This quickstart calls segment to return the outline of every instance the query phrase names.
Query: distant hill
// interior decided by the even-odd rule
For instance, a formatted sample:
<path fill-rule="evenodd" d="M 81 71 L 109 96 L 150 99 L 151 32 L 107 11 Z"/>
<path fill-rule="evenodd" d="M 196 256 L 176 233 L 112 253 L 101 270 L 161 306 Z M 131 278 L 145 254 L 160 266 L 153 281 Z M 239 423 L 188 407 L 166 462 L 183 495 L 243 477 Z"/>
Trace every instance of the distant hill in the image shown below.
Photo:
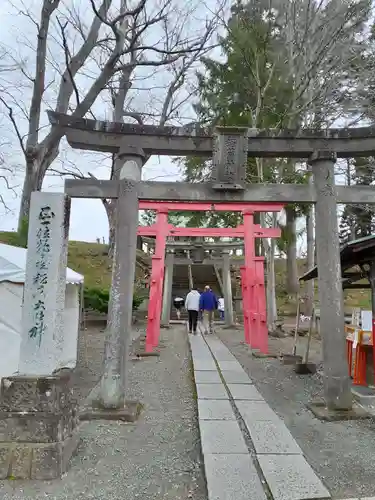
<path fill-rule="evenodd" d="M 111 280 L 111 262 L 108 256 L 108 246 L 103 244 L 75 241 L 70 241 L 68 253 L 68 266 L 85 277 L 85 285 L 89 287 L 109 287 Z M 285 291 L 285 272 L 286 262 L 283 258 L 275 261 L 276 277 L 276 282 L 277 302 L 279 310 L 281 314 L 295 314 L 296 306 L 295 300 L 287 295 Z M 369 290 L 359 290 L 345 290 L 345 305 L 347 308 L 356 307 L 361 307 L 367 309 L 371 309 L 371 296 Z M 142 278 L 151 265 L 151 257 L 137 249 L 137 258 L 136 277 Z M 16 245 L 16 233 L 12 232 L 0 232 L 0 242 L 7 244 Z M 306 261 L 303 259 L 298 259 L 298 265 L 300 276 L 306 271 Z M 315 281 L 315 290 L 316 300 L 318 301 L 317 281 Z M 301 293 L 303 296 L 303 287 Z"/>
<path fill-rule="evenodd" d="M 108 256 L 108 245 L 95 243 L 76 241 L 70 241 L 68 252 L 68 267 L 85 276 L 85 285 L 88 287 L 108 287 L 111 281 L 112 267 L 112 263 Z M 151 264 L 151 259 L 144 252 L 137 250 L 137 259 L 136 276 L 141 278 L 147 270 Z M 12 232 L 0 232 L 0 242 L 3 243 L 17 246 L 17 240 L 16 233 Z"/>

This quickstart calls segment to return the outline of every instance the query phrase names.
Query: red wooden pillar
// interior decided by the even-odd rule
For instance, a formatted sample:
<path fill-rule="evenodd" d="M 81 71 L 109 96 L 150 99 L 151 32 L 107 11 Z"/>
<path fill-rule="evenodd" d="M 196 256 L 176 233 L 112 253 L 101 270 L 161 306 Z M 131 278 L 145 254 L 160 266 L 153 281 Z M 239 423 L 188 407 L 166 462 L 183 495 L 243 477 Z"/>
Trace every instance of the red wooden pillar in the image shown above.
<path fill-rule="evenodd" d="M 251 346 L 250 318 L 249 313 L 249 302 L 248 287 L 246 281 L 246 269 L 245 265 L 240 267 L 241 275 L 241 280 L 242 302 L 243 317 L 244 331 L 245 343 Z"/>
<path fill-rule="evenodd" d="M 254 283 L 255 263 L 254 224 L 254 212 L 248 208 L 243 211 L 244 233 L 244 242 L 245 264 L 244 269 L 242 273 L 243 275 L 245 296 L 243 298 L 244 311 L 247 310 L 247 326 L 248 330 L 247 334 L 251 348 L 257 348 L 258 341 L 256 328 L 254 328 L 254 309 L 256 297 L 254 297 L 253 288 Z"/>
<path fill-rule="evenodd" d="M 157 212 L 156 223 L 154 226 L 156 239 L 155 240 L 155 251 L 152 260 L 152 267 L 150 283 L 150 288 L 148 312 L 148 319 L 146 333 L 146 343 L 145 348 L 146 352 L 151 352 L 158 344 L 160 332 L 160 324 L 162 301 L 162 295 L 164 275 L 165 252 L 166 244 L 166 238 L 169 232 L 168 219 L 168 209 L 163 208 Z"/>
<path fill-rule="evenodd" d="M 255 306 L 256 314 L 256 323 L 258 343 L 257 347 L 262 353 L 266 354 L 268 351 L 268 339 L 267 316 L 264 271 L 264 257 L 255 257 L 255 283 L 254 298 L 256 302 Z"/>

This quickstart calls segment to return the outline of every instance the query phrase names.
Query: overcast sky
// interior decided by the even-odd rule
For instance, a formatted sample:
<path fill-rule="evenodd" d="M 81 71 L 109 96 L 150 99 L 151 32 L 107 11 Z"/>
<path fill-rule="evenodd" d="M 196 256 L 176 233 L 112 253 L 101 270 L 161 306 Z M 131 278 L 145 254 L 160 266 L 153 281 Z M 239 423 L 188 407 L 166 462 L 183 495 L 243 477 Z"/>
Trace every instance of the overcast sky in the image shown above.
<path fill-rule="evenodd" d="M 19 196 L 23 180 L 24 161 L 13 129 L 4 109 L 0 113 L 0 152 L 5 159 L 5 163 L 16 173 L 8 180 L 14 188 L 13 192 L 7 190 L 0 180 L 0 192 L 10 210 L 7 214 L 0 205 L 0 230 L 16 230 L 20 200 Z M 36 28 L 32 21 L 12 6 L 9 0 L 0 0 L 0 44 L 6 46 L 14 60 L 25 61 L 25 68 L 33 69 L 35 61 Z M 97 200 L 73 199 L 70 226 L 70 240 L 94 241 L 98 238 L 108 238 L 108 221 L 101 201 Z M 164 99 L 166 87 L 170 77 L 166 67 L 138 72 L 137 81 L 138 94 L 134 96 L 133 107 L 140 111 L 149 112 L 161 107 Z M 59 159 L 54 162 L 53 167 L 59 171 L 76 167 L 86 174 L 90 172 L 100 179 L 109 179 L 109 162 L 107 156 L 89 152 L 74 150 L 63 139 L 61 143 Z M 48 65 L 47 80 L 53 82 L 45 94 L 46 102 L 42 115 L 42 125 L 47 124 L 46 109 L 55 103 L 59 80 L 59 75 L 54 68 L 64 68 L 65 59 L 63 51 L 58 45 L 51 42 L 49 48 L 54 66 Z M 152 157 L 143 170 L 143 178 L 161 181 L 176 181 L 179 177 L 179 166 L 167 157 Z M 27 86 L 27 80 L 18 72 L 5 73 L 1 71 L 0 78 L 2 86 L 19 102 L 29 107 L 31 88 Z M 190 24 L 187 28 L 189 32 L 203 28 L 205 14 L 204 7 L 214 9 L 218 0 L 206 0 L 204 4 L 198 0 L 189 0 L 199 6 L 198 13 L 191 17 Z M 112 110 L 108 101 L 99 98 L 95 104 L 95 115 L 101 119 L 110 119 Z M 48 175 L 42 188 L 51 191 L 63 191 L 63 180 L 60 175 Z M 179 117 L 181 123 L 191 121 L 194 117 L 190 99 L 180 108 Z M 75 5 L 79 9 L 86 9 L 86 14 L 82 12 L 82 17 L 88 25 L 92 18 L 92 14 L 81 0 L 65 0 L 65 4 Z M 40 0 L 24 0 L 25 4 L 30 8 L 36 19 L 39 19 Z M 21 119 L 18 112 L 18 121 L 22 134 L 26 134 L 27 122 Z M 172 0 L 185 6 L 189 3 L 185 0 Z M 187 85 L 193 84 L 193 73 L 188 80 Z M 20 5 L 22 0 L 12 0 L 12 3 Z M 157 36 L 157 32 L 151 32 L 151 38 Z M 96 67 L 90 67 L 91 72 L 95 73 Z M 76 50 L 80 40 L 73 45 Z M 0 72 L 4 62 L 0 61 Z M 185 92 L 179 96 L 184 100 Z M 8 81 L 10 85 L 4 85 L 4 81 Z M 161 0 L 154 0 L 156 4 Z M 219 56 L 217 51 L 214 56 Z M 81 80 L 81 85 L 86 84 Z"/>
<path fill-rule="evenodd" d="M 0 191 L 10 210 L 7 214 L 0 207 L 0 230 L 12 230 L 16 229 L 20 200 L 19 195 L 23 180 L 23 158 L 12 127 L 7 117 L 3 113 L 0 117 L 0 146 L 7 165 L 11 166 L 15 173 L 9 180 L 15 191 L 9 191 L 0 183 Z M 0 35 L 0 43 L 6 46 L 15 60 L 25 60 L 25 68 L 33 68 L 35 56 L 36 29 L 31 20 L 5 0 L 0 3 L 0 21 L 2 28 Z M 108 221 L 101 201 L 95 200 L 73 199 L 70 226 L 70 239 L 90 241 L 94 241 L 98 238 L 108 238 Z M 73 150 L 62 140 L 59 159 L 52 166 L 60 171 L 75 164 L 83 173 L 92 172 L 96 177 L 106 179 L 109 175 L 108 161 L 103 155 Z M 146 68 L 139 76 L 137 86 L 141 89 L 134 105 L 142 111 L 148 111 L 150 107 L 162 104 L 164 93 L 170 75 L 164 68 L 158 68 L 156 73 L 153 67 L 152 73 Z M 167 157 L 152 157 L 144 168 L 143 178 L 161 181 L 173 181 L 179 178 L 179 167 Z M 18 73 L 2 73 L 2 83 L 9 81 L 9 89 L 14 97 L 28 108 L 31 91 L 26 85 L 26 80 Z M 46 74 L 52 81 L 55 71 L 56 81 L 46 92 L 46 106 L 43 111 L 42 124 L 46 122 L 45 109 L 54 103 L 59 81 L 57 72 L 50 66 Z M 64 180 L 58 176 L 47 176 L 42 189 L 50 191 L 62 191 Z M 109 119 L 111 112 L 110 104 L 99 99 L 95 106 L 95 113 L 98 118 Z M 62 49 L 51 44 L 49 49 L 56 65 L 63 68 L 64 56 Z M 190 121 L 194 116 L 190 100 L 181 109 L 180 116 L 182 122 Z M 38 19 L 41 2 L 36 0 L 23 0 Z M 204 16 L 200 7 L 199 11 L 200 19 L 191 19 L 196 29 L 202 29 Z M 74 5 L 79 9 L 85 3 L 77 0 L 65 0 L 66 4 Z M 26 133 L 27 121 L 19 119 L 22 134 Z M 215 6 L 217 0 L 208 0 L 207 4 L 209 8 Z M 13 0 L 13 5 L 17 4 L 20 9 L 21 0 Z M 87 23 L 92 19 L 89 15 Z M 184 5 L 188 3 L 181 1 Z"/>

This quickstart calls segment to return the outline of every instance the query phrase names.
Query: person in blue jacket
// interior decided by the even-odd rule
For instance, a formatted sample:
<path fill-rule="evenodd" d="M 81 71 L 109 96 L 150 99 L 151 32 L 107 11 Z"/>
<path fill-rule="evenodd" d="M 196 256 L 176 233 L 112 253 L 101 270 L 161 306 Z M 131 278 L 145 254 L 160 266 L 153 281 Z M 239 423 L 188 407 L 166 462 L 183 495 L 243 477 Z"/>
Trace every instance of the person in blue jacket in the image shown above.
<path fill-rule="evenodd" d="M 199 308 L 202 313 L 203 319 L 204 334 L 213 333 L 213 329 L 212 327 L 214 311 L 218 308 L 218 301 L 215 295 L 209 286 L 205 286 L 204 292 L 201 294 L 200 299 Z"/>

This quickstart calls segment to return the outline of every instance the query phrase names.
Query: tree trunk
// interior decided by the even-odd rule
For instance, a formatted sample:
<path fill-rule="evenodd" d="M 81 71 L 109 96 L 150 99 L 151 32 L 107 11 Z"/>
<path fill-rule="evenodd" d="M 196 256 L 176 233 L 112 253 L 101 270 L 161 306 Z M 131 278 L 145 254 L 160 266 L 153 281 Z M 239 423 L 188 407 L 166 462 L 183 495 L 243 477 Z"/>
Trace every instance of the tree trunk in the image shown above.
<path fill-rule="evenodd" d="M 276 292 L 275 267 L 275 240 L 271 238 L 271 242 L 267 256 L 267 286 L 266 290 L 267 298 L 267 320 L 268 330 L 271 332 L 275 331 L 276 327 L 277 315 Z"/>
<path fill-rule="evenodd" d="M 42 186 L 42 182 L 40 182 L 33 172 L 28 173 L 28 169 L 26 169 L 26 174 L 24 180 L 22 192 L 21 196 L 21 200 L 19 216 L 18 221 L 18 231 L 20 231 L 22 224 L 23 218 L 28 218 L 29 214 L 30 207 L 31 193 L 34 191 L 40 191 Z"/>
<path fill-rule="evenodd" d="M 264 246 L 261 238 L 256 238 L 254 239 L 255 251 L 255 256 L 258 257 L 264 255 Z M 261 213 L 255 211 L 254 216 L 254 223 L 257 224 L 262 224 L 262 220 Z"/>
<path fill-rule="evenodd" d="M 271 238 L 271 246 L 267 239 L 262 239 L 262 249 L 261 254 L 266 256 L 266 296 L 267 318 L 268 331 L 275 331 L 275 323 L 277 319 L 276 292 L 275 269 L 274 261 L 275 255 L 275 240 Z M 259 214 L 260 218 L 259 222 L 261 223 L 262 227 L 266 227 L 266 223 L 264 214 Z M 274 213 L 272 226 L 275 227 L 277 223 L 277 215 Z"/>
<path fill-rule="evenodd" d="M 47 145 L 39 145 L 36 150 L 27 155 L 26 160 L 26 169 L 23 187 L 21 196 L 21 200 L 18 224 L 18 230 L 21 230 L 23 219 L 29 217 L 31 194 L 34 191 L 41 191 L 46 172 L 58 155 L 59 151 L 59 146 L 62 135 L 58 134 L 55 134 Z"/>
<path fill-rule="evenodd" d="M 114 199 L 109 202 L 104 203 L 108 219 L 109 227 L 109 234 L 108 251 L 108 255 L 109 259 L 113 259 L 115 246 L 116 220 L 116 204 Z"/>
<path fill-rule="evenodd" d="M 314 265 L 314 253 L 315 255 L 314 249 L 315 245 L 314 244 L 314 211 L 313 206 L 310 206 L 308 213 L 306 217 L 307 253 L 307 270 L 311 269 Z M 313 308 L 314 300 L 314 280 L 311 280 L 306 283 L 305 314 L 307 316 L 311 316 Z"/>
<path fill-rule="evenodd" d="M 286 289 L 289 295 L 294 295 L 298 292 L 299 288 L 298 276 L 297 255 L 296 223 L 296 217 L 294 208 L 291 206 L 287 206 L 285 210 L 286 214 L 286 230 L 288 239 L 286 253 Z"/>

